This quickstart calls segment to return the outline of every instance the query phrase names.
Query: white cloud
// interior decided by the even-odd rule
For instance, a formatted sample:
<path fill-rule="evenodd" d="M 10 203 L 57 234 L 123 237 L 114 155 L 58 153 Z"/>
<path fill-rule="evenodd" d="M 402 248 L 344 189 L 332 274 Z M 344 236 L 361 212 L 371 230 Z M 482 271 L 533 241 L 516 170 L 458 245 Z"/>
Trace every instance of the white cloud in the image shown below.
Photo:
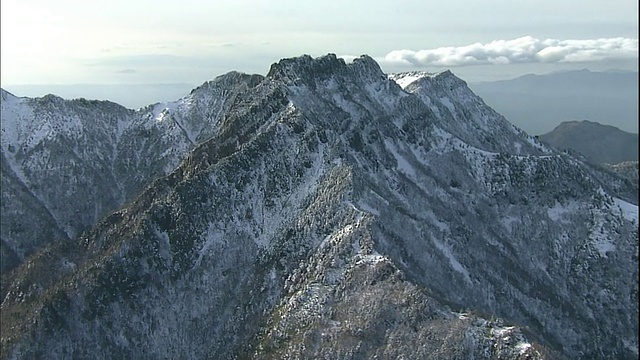
<path fill-rule="evenodd" d="M 542 40 L 528 36 L 510 40 L 496 40 L 485 44 L 479 43 L 458 47 L 443 47 L 425 50 L 395 50 L 388 53 L 381 61 L 388 64 L 454 66 L 493 64 L 526 63 L 566 63 L 600 61 L 607 59 L 626 59 L 638 57 L 638 39 L 626 38 L 606 38 L 586 40 L 566 40 L 550 39 Z"/>

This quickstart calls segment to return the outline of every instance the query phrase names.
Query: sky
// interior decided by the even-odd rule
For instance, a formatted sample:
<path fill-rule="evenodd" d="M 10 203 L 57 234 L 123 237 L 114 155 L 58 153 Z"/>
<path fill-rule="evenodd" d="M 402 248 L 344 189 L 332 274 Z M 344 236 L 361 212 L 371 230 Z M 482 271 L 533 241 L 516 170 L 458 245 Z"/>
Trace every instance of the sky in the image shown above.
<path fill-rule="evenodd" d="M 525 74 L 584 68 L 597 71 L 615 69 L 638 70 L 638 0 L 519 0 L 460 0 L 454 1 L 398 0 L 394 1 L 366 0 L 336 1 L 250 0 L 216 1 L 184 0 L 112 0 L 108 2 L 70 0 L 1 0 L 0 83 L 4 89 L 61 89 L 82 84 L 85 90 L 96 94 L 107 85 L 117 88 L 125 85 L 137 90 L 140 98 L 153 84 L 188 89 L 233 70 L 251 73 L 266 74 L 271 64 L 282 58 L 308 54 L 315 56 L 334 53 L 348 60 L 363 54 L 372 55 L 386 72 L 416 70 L 437 71 L 449 69 L 468 82 L 506 79 Z M 45 95 L 32 93 L 19 96 Z"/>

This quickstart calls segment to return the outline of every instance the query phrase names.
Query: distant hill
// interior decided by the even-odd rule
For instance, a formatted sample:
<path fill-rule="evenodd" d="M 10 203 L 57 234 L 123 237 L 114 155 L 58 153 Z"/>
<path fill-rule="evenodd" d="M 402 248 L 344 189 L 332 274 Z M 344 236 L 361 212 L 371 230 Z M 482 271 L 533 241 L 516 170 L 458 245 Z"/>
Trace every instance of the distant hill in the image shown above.
<path fill-rule="evenodd" d="M 529 74 L 510 80 L 476 83 L 470 83 L 469 86 L 490 106 L 503 115 L 512 123 L 533 135 L 541 134 L 551 131 L 555 125 L 568 119 L 586 119 L 609 124 L 629 132 L 638 132 L 638 72 L 628 71 L 593 72 L 588 70 L 577 70 L 537 75 Z"/>
<path fill-rule="evenodd" d="M 638 161 L 638 134 L 631 133 L 623 131 L 616 127 L 586 120 L 584 121 L 570 121 L 564 122 L 559 125 L 552 131 L 538 137 L 543 141 L 559 149 L 572 149 L 578 151 L 588 158 L 598 163 L 605 163 L 614 164 L 629 161 Z"/>
<path fill-rule="evenodd" d="M 182 96 L 199 84 L 173 83 L 160 83 L 158 84 L 43 84 L 9 85 L 3 88 L 11 93 L 15 95 L 29 97 L 41 97 L 47 94 L 55 94 L 60 97 L 67 99 L 83 98 L 101 100 L 106 100 L 114 102 L 131 109 L 136 109 L 159 102 L 163 102 L 176 99 Z"/>

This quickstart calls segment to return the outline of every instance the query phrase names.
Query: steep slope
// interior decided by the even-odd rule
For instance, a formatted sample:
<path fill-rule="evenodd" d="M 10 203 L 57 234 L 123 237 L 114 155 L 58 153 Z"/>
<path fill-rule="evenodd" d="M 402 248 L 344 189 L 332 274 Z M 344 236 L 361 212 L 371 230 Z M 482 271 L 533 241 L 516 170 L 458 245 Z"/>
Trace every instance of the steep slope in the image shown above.
<path fill-rule="evenodd" d="M 2 254 L 14 254 L 20 262 L 40 247 L 54 241 L 72 238 L 95 223 L 102 217 L 127 203 L 154 179 L 172 171 L 194 146 L 212 136 L 216 132 L 217 124 L 236 94 L 259 81 L 262 77 L 233 73 L 229 73 L 196 89 L 188 96 L 175 102 L 152 105 L 138 111 L 132 111 L 113 103 L 83 100 L 65 100 L 51 95 L 38 99 L 18 98 L 2 90 L 2 234 Z M 2 271 L 6 272 L 15 265 L 15 261 L 3 262 Z"/>
<path fill-rule="evenodd" d="M 2 196 L 2 238 L 21 260 L 43 243 L 54 240 L 73 238 L 80 229 L 96 222 L 96 217 L 116 208 L 120 203 L 116 177 L 110 170 L 115 147 L 118 126 L 125 126 L 133 112 L 111 103 L 90 102 L 83 100 L 67 101 L 51 95 L 38 99 L 22 99 L 2 91 L 2 175 L 3 179 Z M 51 228 L 37 235 L 28 228 L 42 226 Z"/>
<path fill-rule="evenodd" d="M 402 86 L 405 90 L 418 96 L 434 112 L 438 127 L 442 129 L 471 146 L 493 152 L 505 152 L 513 154 L 541 154 L 548 151 L 535 142 L 520 129 L 512 125 L 502 116 L 485 104 L 483 100 L 472 92 L 464 81 L 456 77 L 449 70 L 440 73 L 432 74 L 421 72 L 413 72 L 397 74 L 390 74 L 389 78 Z"/>
<path fill-rule="evenodd" d="M 629 161 L 638 161 L 638 134 L 634 134 L 623 131 L 613 126 L 600 124 L 592 121 L 582 120 L 584 121 L 566 121 L 557 126 L 553 131 L 540 135 L 541 140 L 559 149 L 571 149 L 579 152 L 595 163 L 605 163 L 614 164 Z"/>
<path fill-rule="evenodd" d="M 450 73 L 417 76 L 403 88 L 387 78 L 371 58 L 364 56 L 348 64 L 330 55 L 315 59 L 307 56 L 279 61 L 259 83 L 239 92 L 218 122 L 213 137 L 195 148 L 176 170 L 151 184 L 131 205 L 111 215 L 75 241 L 56 244 L 20 266 L 2 294 L 2 352 L 5 357 L 28 358 L 48 354 L 59 357 L 102 358 L 226 358 L 391 357 L 428 358 L 461 357 L 544 358 L 545 352 L 531 343 L 536 340 L 556 352 L 546 357 L 637 358 L 637 209 L 629 195 L 638 191 L 627 182 L 605 184 L 596 170 L 567 155 L 554 152 L 503 120 Z M 529 340 L 519 327 L 456 312 L 466 309 L 494 315 L 528 328 Z"/>

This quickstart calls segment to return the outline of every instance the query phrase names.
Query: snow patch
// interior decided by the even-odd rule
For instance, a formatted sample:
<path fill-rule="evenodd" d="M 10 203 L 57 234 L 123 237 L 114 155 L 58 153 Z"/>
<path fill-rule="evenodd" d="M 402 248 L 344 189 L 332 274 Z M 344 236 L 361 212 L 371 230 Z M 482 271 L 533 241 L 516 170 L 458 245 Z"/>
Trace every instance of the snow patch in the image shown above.
<path fill-rule="evenodd" d="M 209 223 L 207 231 L 204 242 L 201 249 L 200 249 L 198 257 L 194 265 L 194 269 L 200 266 L 200 264 L 203 258 L 208 252 L 209 249 L 214 245 L 219 246 L 225 244 L 224 237 L 224 232 L 220 231 L 219 229 L 215 228 L 213 224 Z"/>
<path fill-rule="evenodd" d="M 493 329 L 493 333 L 496 335 L 501 337 L 507 334 L 513 330 L 515 328 L 512 326 L 509 326 L 505 327 L 500 327 Z"/>
<path fill-rule="evenodd" d="M 407 87 L 408 85 L 421 78 L 421 76 L 417 75 L 408 75 L 408 76 L 392 79 L 395 82 L 403 89 Z"/>
<path fill-rule="evenodd" d="M 529 135 L 525 135 L 524 137 L 528 143 L 537 149 L 544 153 L 548 154 L 552 152 L 550 149 L 543 145 L 533 137 Z"/>
<path fill-rule="evenodd" d="M 547 209 L 547 214 L 550 219 L 556 222 L 560 222 L 564 224 L 570 224 L 571 220 L 566 219 L 566 214 L 570 214 L 574 212 L 578 209 L 578 204 L 574 201 L 567 205 L 563 205 L 558 202 L 551 208 Z"/>
<path fill-rule="evenodd" d="M 422 78 L 432 77 L 438 74 L 436 73 L 430 73 L 422 71 L 410 71 L 412 72 L 397 73 L 387 74 L 388 79 L 392 80 L 396 83 L 403 89 L 404 89 L 409 85 L 418 80 Z"/>
<path fill-rule="evenodd" d="M 416 173 L 414 168 L 406 158 L 400 154 L 397 147 L 389 140 L 385 138 L 384 142 L 387 149 L 392 153 L 396 160 L 398 164 L 398 169 L 407 175 L 411 176 L 412 178 L 416 178 Z"/>
<path fill-rule="evenodd" d="M 472 284 L 469 274 L 468 270 L 456 259 L 450 247 L 443 243 L 433 238 L 433 241 L 436 247 L 446 256 L 450 263 L 453 269 L 462 274 L 465 280 L 470 284 Z"/>
<path fill-rule="evenodd" d="M 389 262 L 389 260 L 385 257 L 379 254 L 375 253 L 373 254 L 357 254 L 355 257 L 356 259 L 355 263 L 358 265 L 362 264 L 366 264 L 371 265 L 384 262 Z"/>
<path fill-rule="evenodd" d="M 359 209 L 362 211 L 370 213 L 377 216 L 380 216 L 380 212 L 375 208 L 365 203 L 358 203 Z"/>
<path fill-rule="evenodd" d="M 638 206 L 627 202 L 618 198 L 613 198 L 615 204 L 618 208 L 622 216 L 629 221 L 637 223 L 638 221 Z"/>
<path fill-rule="evenodd" d="M 516 154 L 520 155 L 522 151 L 522 144 L 518 142 L 514 142 L 513 145 L 515 149 Z"/>
<path fill-rule="evenodd" d="M 515 348 L 519 353 L 521 355 L 525 353 L 528 349 L 532 347 L 533 346 L 529 343 L 525 342 L 521 342 L 517 344 L 516 344 Z"/>
<path fill-rule="evenodd" d="M 431 222 L 433 224 L 442 232 L 450 232 L 450 227 L 447 223 L 440 221 L 432 210 L 428 210 L 426 214 L 427 220 L 428 218 Z"/>
<path fill-rule="evenodd" d="M 455 107 L 454 105 L 449 98 L 450 97 L 442 97 L 439 99 L 442 104 L 446 106 L 449 111 L 454 118 L 456 117 Z"/>

